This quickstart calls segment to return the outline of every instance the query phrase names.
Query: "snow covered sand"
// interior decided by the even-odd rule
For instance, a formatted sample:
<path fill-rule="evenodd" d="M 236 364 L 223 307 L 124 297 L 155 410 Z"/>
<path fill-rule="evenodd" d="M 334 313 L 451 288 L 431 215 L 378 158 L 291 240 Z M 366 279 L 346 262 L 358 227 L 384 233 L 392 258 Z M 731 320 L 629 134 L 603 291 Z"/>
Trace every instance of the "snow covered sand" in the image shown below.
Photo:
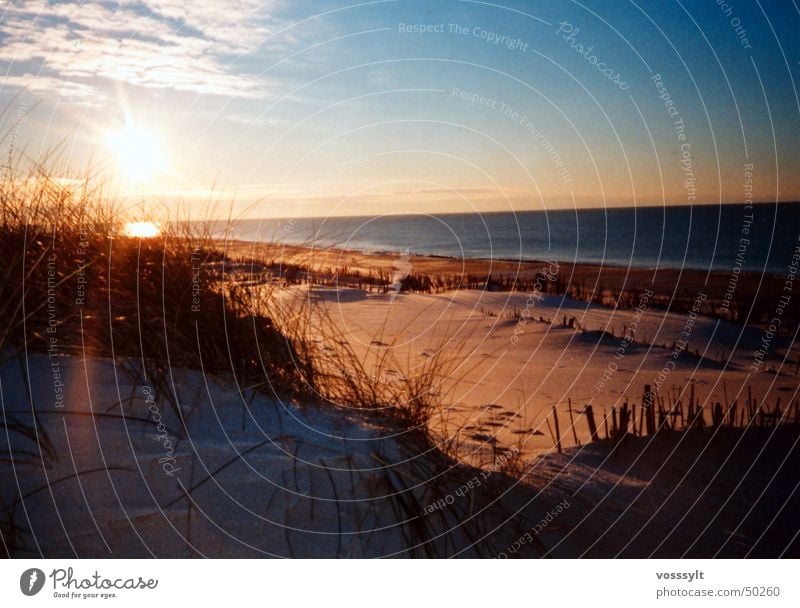
<path fill-rule="evenodd" d="M 710 407 L 716 402 L 745 404 L 749 398 L 773 407 L 780 402 L 786 419 L 794 420 L 800 380 L 796 373 L 797 345 L 782 337 L 772 337 L 772 354 L 759 364 L 758 352 L 767 336 L 765 330 L 693 314 L 673 314 L 645 305 L 638 310 L 617 310 L 550 295 L 464 290 L 435 295 L 399 294 L 378 295 L 314 288 L 311 297 L 329 303 L 331 314 L 353 345 L 366 354 L 378 348 L 396 351 L 395 360 L 410 362 L 410 369 L 440 349 L 451 351 L 458 364 L 442 382 L 441 391 L 452 403 L 433 423 L 443 437 L 458 436 L 459 457 L 479 465 L 489 445 L 494 452 L 518 449 L 527 464 L 522 478 L 552 505 L 533 528 L 546 556 L 707 557 L 799 556 L 800 550 L 800 437 L 797 428 L 710 428 L 645 437 L 628 436 L 619 447 L 609 441 L 591 442 L 583 407 L 590 402 L 600 418 L 625 399 L 640 403 L 645 383 L 660 391 L 666 405 L 681 399 L 685 408 L 691 393 L 705 408 L 706 423 L 711 423 Z M 564 455 L 554 454 L 552 405 L 557 405 Z M 526 546 L 518 541 L 507 554 L 517 556 Z M 392 381 L 391 374 L 382 373 L 375 381 Z M 688 342 L 681 351 L 675 348 L 681 340 Z"/>
<path fill-rule="evenodd" d="M 797 432 L 789 429 L 721 429 L 715 433 L 708 429 L 646 437 L 627 436 L 619 447 L 604 441 L 545 455 L 528 472 L 527 481 L 549 494 L 566 496 L 570 506 L 542 527 L 539 535 L 547 557 L 642 558 L 716 557 L 731 558 L 755 558 L 800 557 L 800 449 Z"/>
<path fill-rule="evenodd" d="M 445 348 L 456 364 L 438 388 L 446 406 L 431 419 L 433 436 L 457 462 L 416 432 L 402 432 L 390 418 L 340 407 L 282 402 L 198 371 L 173 369 L 159 391 L 126 360 L 58 358 L 64 405 L 54 391 L 54 363 L 41 353 L 12 358 L 0 368 L 0 390 L 9 454 L 2 457 L 3 548 L 12 556 L 83 557 L 298 557 L 461 556 L 504 557 L 649 556 L 798 556 L 798 433 L 791 429 L 723 429 L 627 438 L 619 448 L 606 441 L 590 443 L 580 408 L 590 399 L 599 413 L 626 395 L 638 401 L 643 383 L 655 383 L 688 319 L 656 310 L 618 311 L 544 295 L 529 306 L 528 295 L 467 290 L 436 295 L 398 294 L 375 295 L 355 290 L 296 287 L 291 292 L 324 305 L 353 348 L 368 361 L 373 353 L 391 351 L 397 368 L 384 367 L 373 382 L 394 382 Z M 744 400 L 746 382 L 758 400 L 793 402 L 799 385 L 791 367 L 746 375 L 763 332 L 697 316 L 691 327 L 690 348 L 706 356 L 682 353 L 662 386 L 694 384 L 699 400 Z M 564 454 L 555 454 L 546 419 L 554 403 L 559 407 Z M 635 323 L 637 339 L 615 360 L 621 341 L 601 333 Z M 566 405 L 572 397 L 576 431 L 581 447 L 574 447 Z M 612 360 L 620 362 L 599 391 L 594 389 Z M 668 348 L 644 346 L 645 337 Z M 763 369 L 781 365 L 773 359 Z"/>
<path fill-rule="evenodd" d="M 668 313 L 645 304 L 641 309 L 617 310 L 553 295 L 461 290 L 438 294 L 372 294 L 360 291 L 314 288 L 310 297 L 328 304 L 331 319 L 340 326 L 352 346 L 366 355 L 371 351 L 388 348 L 408 372 L 441 348 L 459 362 L 442 381 L 442 392 L 449 395 L 451 406 L 440 418 L 444 435 L 458 432 L 480 444 L 490 438 L 505 447 L 516 446 L 529 457 L 554 448 L 547 420 L 557 404 L 563 445 L 575 445 L 568 407 L 571 399 L 575 433 L 582 444 L 590 439 L 583 409 L 590 402 L 602 427 L 602 415 L 627 399 L 640 403 L 644 384 L 659 390 L 667 406 L 671 398 L 687 404 L 693 383 L 696 399 L 707 407 L 705 420 L 709 421 L 712 403 L 746 402 L 748 395 L 773 407 L 780 398 L 784 408 L 798 400 L 797 350 L 784 338 L 772 338 L 773 353 L 757 371 L 751 370 L 766 331 L 700 315 Z M 393 381 L 390 373 L 377 374 L 375 381 Z M 684 351 L 676 351 L 683 339 L 687 344 Z"/>
<path fill-rule="evenodd" d="M 496 472 L 472 470 L 449 460 L 414 433 L 397 434 L 389 420 L 334 408 L 282 403 L 196 372 L 175 370 L 171 378 L 181 400 L 186 432 L 165 392 L 159 393 L 145 380 L 129 376 L 109 361 L 59 357 L 61 379 L 66 389 L 62 408 L 54 405 L 51 361 L 42 354 L 12 360 L 2 368 L 0 388 L 10 456 L 3 449 L 2 478 L 6 550 L 16 557 L 261 557 L 494 556 L 519 534 L 525 515 L 514 515 L 533 494 L 532 490 Z M 23 432 L 34 428 L 24 377 L 29 377 L 41 447 Z"/>

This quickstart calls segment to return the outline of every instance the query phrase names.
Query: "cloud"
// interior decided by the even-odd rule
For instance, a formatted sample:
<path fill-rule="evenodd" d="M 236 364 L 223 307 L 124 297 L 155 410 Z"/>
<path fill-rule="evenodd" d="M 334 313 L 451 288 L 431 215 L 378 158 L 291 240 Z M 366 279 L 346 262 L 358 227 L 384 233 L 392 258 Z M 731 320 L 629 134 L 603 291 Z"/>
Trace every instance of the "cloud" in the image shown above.
<path fill-rule="evenodd" d="M 0 86 L 15 89 L 25 89 L 43 95 L 57 90 L 63 99 L 84 105 L 93 106 L 99 106 L 107 98 L 102 92 L 89 85 L 63 79 L 31 74 L 23 74 L 19 75 L 0 75 Z"/>
<path fill-rule="evenodd" d="M 267 83 L 244 71 L 236 58 L 255 51 L 271 31 L 270 5 L 260 0 L 231 0 L 227 1 L 143 0 L 136 2 L 108 0 L 48 2 L 41 0 L 21 0 L 8 4 L 4 13 L 0 13 L 0 74 L 0 86 L 52 92 L 70 100 L 90 103 L 102 95 L 99 90 L 110 82 L 119 82 L 154 89 L 167 89 L 240 98 L 261 98 L 267 95 Z"/>

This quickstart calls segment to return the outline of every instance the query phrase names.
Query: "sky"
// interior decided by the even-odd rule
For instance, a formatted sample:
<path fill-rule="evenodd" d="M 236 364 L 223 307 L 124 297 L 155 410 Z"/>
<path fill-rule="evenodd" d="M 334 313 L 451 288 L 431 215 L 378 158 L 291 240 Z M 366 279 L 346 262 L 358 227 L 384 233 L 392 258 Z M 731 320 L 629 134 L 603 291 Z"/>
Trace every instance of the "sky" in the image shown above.
<path fill-rule="evenodd" d="M 108 191 L 132 206 L 142 202 L 208 214 L 209 201 L 241 218 L 432 213 L 800 200 L 800 35 L 800 8 L 796 0 L 708 1 L 673 0 L 572 2 L 386 1 L 353 3 L 244 0 L 0 1 L 0 144 L 24 163 L 48 158 L 64 180 L 88 173 L 105 182 Z"/>

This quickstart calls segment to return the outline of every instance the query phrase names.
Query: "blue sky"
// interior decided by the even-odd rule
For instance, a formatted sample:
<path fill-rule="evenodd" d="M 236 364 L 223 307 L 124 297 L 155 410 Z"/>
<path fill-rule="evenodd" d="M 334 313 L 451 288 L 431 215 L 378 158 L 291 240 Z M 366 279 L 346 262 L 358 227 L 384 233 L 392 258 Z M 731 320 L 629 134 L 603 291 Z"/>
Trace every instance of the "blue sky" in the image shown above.
<path fill-rule="evenodd" d="M 210 195 L 236 201 L 235 211 L 252 217 L 526 209 L 733 202 L 745 200 L 745 165 L 752 163 L 754 200 L 800 200 L 800 109 L 797 86 L 800 75 L 800 11 L 795 1 L 708 2 L 461 2 L 268 2 L 245 0 L 184 2 L 180 0 L 52 2 L 34 1 L 0 3 L 0 84 L 6 145 L 33 158 L 57 147 L 64 171 L 100 170 L 117 193 L 132 200 L 155 197 L 169 205 L 182 201 L 199 209 Z M 127 124 L 149 135 L 164 160 L 144 177 L 127 174 L 108 136 Z M 682 140 L 674 121 L 683 120 Z M 661 89 L 652 80 L 659 73 Z"/>

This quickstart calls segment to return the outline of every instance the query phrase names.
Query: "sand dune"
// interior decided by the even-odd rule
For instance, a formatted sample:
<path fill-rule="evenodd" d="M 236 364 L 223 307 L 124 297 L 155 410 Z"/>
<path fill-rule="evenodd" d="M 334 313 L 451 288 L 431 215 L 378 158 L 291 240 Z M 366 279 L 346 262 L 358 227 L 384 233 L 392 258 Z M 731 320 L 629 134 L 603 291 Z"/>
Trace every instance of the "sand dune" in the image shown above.
<path fill-rule="evenodd" d="M 659 310 L 619 310 L 543 294 L 532 301 L 528 294 L 462 290 L 439 294 L 352 294 L 357 290 L 313 287 L 313 298 L 328 303 L 332 320 L 337 322 L 353 347 L 367 355 L 377 342 L 388 346 L 399 361 L 408 361 L 412 370 L 421 359 L 442 347 L 460 361 L 449 378 L 442 379 L 443 388 L 452 392 L 452 404 L 459 407 L 449 412 L 446 433 L 463 425 L 479 434 L 489 434 L 506 446 L 520 443 L 524 452 L 532 454 L 554 447 L 544 419 L 554 404 L 558 405 L 565 445 L 573 442 L 568 413 L 568 399 L 572 399 L 577 436 L 582 443 L 589 439 L 587 425 L 578 412 L 588 402 L 601 414 L 626 399 L 639 402 L 645 383 L 658 388 L 666 401 L 682 390 L 682 401 L 687 402 L 691 383 L 700 403 L 744 401 L 748 390 L 757 400 L 773 403 L 780 397 L 784 404 L 796 400 L 800 381 L 793 364 L 784 364 L 776 357 L 754 374 L 750 368 L 764 330 L 708 317 L 669 313 Z M 495 411 L 481 409 L 487 403 L 499 404 L 509 415 L 500 419 Z M 674 357 L 674 344 L 686 340 L 686 350 Z M 576 319 L 572 328 L 563 326 L 564 317 Z M 779 341 L 785 353 L 792 350 L 784 339 Z M 767 371 L 781 367 L 781 374 Z"/>

